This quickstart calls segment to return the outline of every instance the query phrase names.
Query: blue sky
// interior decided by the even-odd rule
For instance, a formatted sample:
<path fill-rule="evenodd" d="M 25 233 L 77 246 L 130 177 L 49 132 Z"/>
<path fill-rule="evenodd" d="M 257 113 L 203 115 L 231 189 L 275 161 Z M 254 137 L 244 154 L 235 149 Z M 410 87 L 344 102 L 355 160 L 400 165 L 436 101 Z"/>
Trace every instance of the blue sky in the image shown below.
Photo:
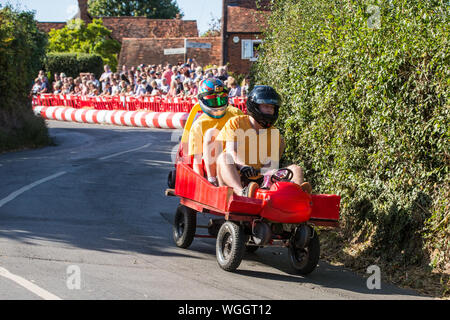
<path fill-rule="evenodd" d="M 56 1 L 44 0 L 0 0 L 0 4 L 3 5 L 9 3 L 24 10 L 31 10 L 36 12 L 36 19 L 39 21 L 56 22 L 65 21 L 76 13 L 78 4 L 78 0 L 60 0 Z M 222 0 L 177 0 L 178 5 L 184 14 L 183 20 L 197 20 L 197 22 L 200 34 L 208 30 L 210 22 L 212 17 L 217 18 L 221 17 L 222 13 Z"/>

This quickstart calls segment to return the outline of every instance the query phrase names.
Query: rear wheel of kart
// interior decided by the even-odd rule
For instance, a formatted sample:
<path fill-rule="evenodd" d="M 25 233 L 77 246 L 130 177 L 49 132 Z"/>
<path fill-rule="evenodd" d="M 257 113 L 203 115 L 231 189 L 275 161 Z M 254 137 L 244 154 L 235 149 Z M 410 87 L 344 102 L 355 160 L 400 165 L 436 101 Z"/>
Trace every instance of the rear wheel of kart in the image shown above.
<path fill-rule="evenodd" d="M 320 244 L 318 235 L 315 231 L 313 236 L 310 240 L 308 246 L 304 248 L 296 248 L 292 242 L 288 249 L 289 253 L 290 263 L 293 269 L 299 274 L 306 275 L 312 272 L 316 267 L 318 263 L 320 254 Z"/>
<path fill-rule="evenodd" d="M 245 252 L 245 234 L 243 228 L 233 222 L 227 221 L 221 227 L 217 236 L 216 247 L 216 257 L 219 265 L 223 270 L 228 271 L 234 271 L 237 269 L 241 262 Z"/>
<path fill-rule="evenodd" d="M 173 238 L 177 246 L 181 248 L 188 248 L 191 244 L 194 238 L 196 230 L 196 215 L 195 211 L 187 207 L 180 205 L 177 209 L 174 220 L 173 231 Z"/>

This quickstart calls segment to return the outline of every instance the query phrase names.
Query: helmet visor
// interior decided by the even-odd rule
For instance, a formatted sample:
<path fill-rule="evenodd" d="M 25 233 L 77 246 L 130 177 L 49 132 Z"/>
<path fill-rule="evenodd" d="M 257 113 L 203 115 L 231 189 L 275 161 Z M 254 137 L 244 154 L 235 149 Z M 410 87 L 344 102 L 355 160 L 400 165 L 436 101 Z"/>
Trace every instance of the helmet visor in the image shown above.
<path fill-rule="evenodd" d="M 280 105 L 280 101 L 279 99 L 267 98 L 258 98 L 254 100 L 257 104 L 268 104 L 276 106 L 278 106 Z"/>
<path fill-rule="evenodd" d="M 225 95 L 212 95 L 204 96 L 202 99 L 202 101 L 206 106 L 214 108 L 217 107 L 222 107 L 228 104 L 228 97 L 225 93 Z"/>

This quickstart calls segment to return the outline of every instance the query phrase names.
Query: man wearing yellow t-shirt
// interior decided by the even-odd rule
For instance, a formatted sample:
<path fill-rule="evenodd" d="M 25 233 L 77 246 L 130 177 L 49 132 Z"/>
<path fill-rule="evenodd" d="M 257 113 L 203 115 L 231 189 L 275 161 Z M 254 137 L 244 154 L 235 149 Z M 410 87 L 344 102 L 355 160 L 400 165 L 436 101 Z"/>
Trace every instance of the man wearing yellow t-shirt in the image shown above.
<path fill-rule="evenodd" d="M 237 116 L 228 121 L 217 136 L 216 141 L 222 141 L 225 145 L 224 152 L 217 158 L 217 170 L 219 185 L 231 186 L 236 194 L 245 196 L 253 197 L 263 180 L 262 171 L 271 176 L 278 167 L 281 155 L 284 150 L 284 141 L 279 132 L 273 125 L 278 117 L 280 102 L 280 97 L 272 87 L 266 86 L 256 86 L 249 94 L 247 101 L 247 107 L 248 115 Z M 303 190 L 311 193 L 311 187 L 308 183 L 303 181 L 303 169 L 295 164 L 288 167 L 294 173 L 291 181 L 302 186 Z"/>
<path fill-rule="evenodd" d="M 204 159 L 206 173 L 208 181 L 217 186 L 216 162 L 215 159 L 222 151 L 221 144 L 215 141 L 216 136 L 228 120 L 237 115 L 244 114 L 237 108 L 228 106 L 228 95 L 225 87 L 221 80 L 213 78 L 208 78 L 199 83 L 198 97 L 199 103 L 203 113 L 194 123 L 189 134 L 189 147 L 188 154 L 193 156 L 193 167 L 194 171 L 201 175 L 204 175 L 202 161 Z"/>

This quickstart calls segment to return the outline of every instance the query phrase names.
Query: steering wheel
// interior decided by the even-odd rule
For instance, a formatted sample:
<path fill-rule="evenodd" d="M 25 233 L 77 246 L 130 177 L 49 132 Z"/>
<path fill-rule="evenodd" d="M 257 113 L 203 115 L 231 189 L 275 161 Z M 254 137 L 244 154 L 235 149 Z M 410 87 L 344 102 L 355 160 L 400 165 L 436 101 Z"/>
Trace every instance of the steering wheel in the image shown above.
<path fill-rule="evenodd" d="M 271 177 L 271 182 L 274 183 L 282 181 L 286 181 L 288 182 L 292 180 L 293 176 L 294 175 L 292 170 L 287 168 L 280 168 L 282 169 L 278 169 Z"/>

